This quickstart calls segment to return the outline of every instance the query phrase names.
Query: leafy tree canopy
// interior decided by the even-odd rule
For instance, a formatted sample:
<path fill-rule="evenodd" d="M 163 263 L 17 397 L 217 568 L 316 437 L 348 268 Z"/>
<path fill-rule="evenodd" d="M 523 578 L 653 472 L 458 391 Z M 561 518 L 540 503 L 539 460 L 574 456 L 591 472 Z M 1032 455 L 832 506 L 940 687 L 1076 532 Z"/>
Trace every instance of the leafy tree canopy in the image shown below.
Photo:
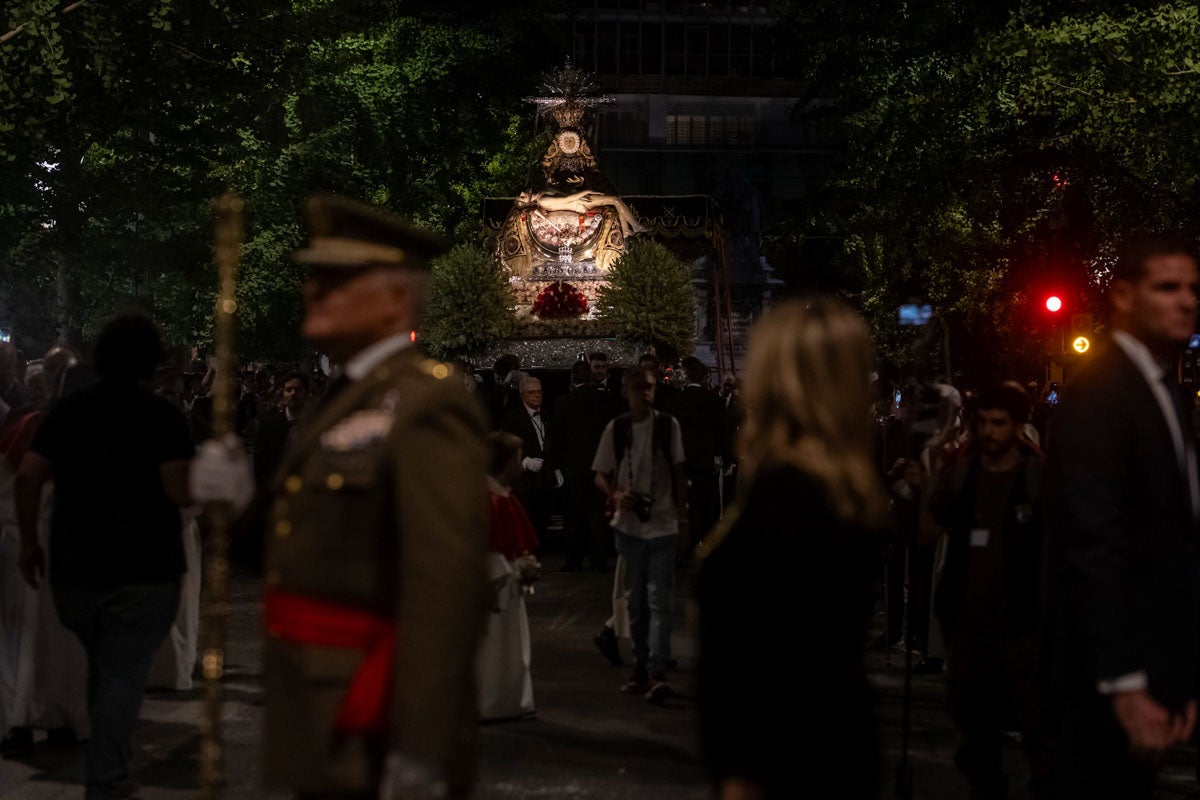
<path fill-rule="evenodd" d="M 247 199 L 247 240 L 238 295 L 245 357 L 285 358 L 304 352 L 298 334 L 300 275 L 286 255 L 303 238 L 297 213 L 303 196 L 316 189 L 339 190 L 386 205 L 432 228 L 470 236 L 482 196 L 518 190 L 535 149 L 534 120 L 520 101 L 562 50 L 552 34 L 556 1 L 533 2 L 503 13 L 412 2 L 269 0 L 250 4 L 219 0 L 157 0 L 151 3 L 84 3 L 68 13 L 51 0 L 18 0 L 0 12 L 0 28 L 24 28 L 0 46 L 0 257 L 9 308 L 19 337 L 32 352 L 57 335 L 80 339 L 116 310 L 132 302 L 152 309 L 174 342 L 205 342 L 210 335 L 215 281 L 211 265 L 209 199 L 232 187 Z"/>
<path fill-rule="evenodd" d="M 801 227 L 810 235 L 834 235 L 843 242 L 842 260 L 851 287 L 881 336 L 884 351 L 900 358 L 907 341 L 894 323 L 895 307 L 911 298 L 929 301 L 950 328 L 961 354 L 954 364 L 975 367 L 974 379 L 1003 378 L 1043 360 L 1047 324 L 1034 310 L 1045 290 L 1065 292 L 1070 310 L 1099 310 L 1098 291 L 1106 279 L 1106 259 L 1118 241 L 1138 231 L 1175 228 L 1197 230 L 1200 91 L 1200 21 L 1195 3 L 1056 0 L 993 3 L 937 1 L 922 4 L 795 2 L 785 8 L 787 22 L 780 28 L 804 39 L 789 50 L 811 78 L 812 102 L 798 112 L 827 121 L 844 147 L 845 159 L 833 181 L 811 207 Z"/>

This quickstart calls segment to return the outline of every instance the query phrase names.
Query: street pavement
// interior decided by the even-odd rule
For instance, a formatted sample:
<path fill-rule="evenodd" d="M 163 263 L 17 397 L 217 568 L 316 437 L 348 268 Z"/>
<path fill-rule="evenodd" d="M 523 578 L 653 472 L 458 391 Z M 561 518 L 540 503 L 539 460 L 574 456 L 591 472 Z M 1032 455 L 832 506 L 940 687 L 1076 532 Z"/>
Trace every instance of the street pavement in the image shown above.
<path fill-rule="evenodd" d="M 534 683 L 537 719 L 484 725 L 481 730 L 480 771 L 476 799 L 497 800 L 519 798 L 699 800 L 710 797 L 696 739 L 694 608 L 689 576 L 682 573 L 677 590 L 674 648 L 680 667 L 672 679 L 678 694 L 661 708 L 618 692 L 628 673 L 605 662 L 590 642 L 610 613 L 611 574 L 556 572 L 558 560 L 550 556 L 547 574 L 527 602 L 533 639 Z M 259 583 L 243 575 L 234 580 L 226 682 L 227 782 L 223 790 L 226 800 L 284 800 L 288 793 L 264 791 L 259 785 L 258 759 L 262 706 Z M 147 696 L 135 745 L 135 765 L 144 800 L 182 800 L 195 797 L 197 732 L 201 690 L 153 693 Z M 914 676 L 912 742 L 913 795 L 918 800 L 957 800 L 969 794 L 953 765 L 955 737 L 944 708 L 941 676 Z M 41 744 L 31 756 L 0 761 L 0 800 L 77 800 L 82 797 L 83 747 L 50 748 Z M 903 667 L 902 655 L 872 647 L 866 654 L 870 678 L 878 696 L 885 783 L 883 798 L 891 798 L 899 753 Z M 746 655 L 759 661 L 756 681 L 728 689 L 743 694 L 746 702 L 770 702 L 773 692 L 821 690 L 792 683 L 787 663 L 774 658 L 770 642 L 760 653 Z M 1163 776 L 1161 798 L 1198 797 L 1191 754 L 1179 753 Z M 794 652 L 797 640 L 812 650 L 805 656 L 821 660 L 820 642 L 805 642 L 793 619 L 778 619 L 782 652 Z M 836 775 L 798 776 L 798 781 L 813 788 L 803 796 L 838 797 Z M 1006 754 L 1015 799 L 1024 798 L 1025 773 L 1019 748 L 1014 744 Z M 801 719 L 775 735 L 793 735 L 799 749 L 809 737 L 822 735 Z"/>

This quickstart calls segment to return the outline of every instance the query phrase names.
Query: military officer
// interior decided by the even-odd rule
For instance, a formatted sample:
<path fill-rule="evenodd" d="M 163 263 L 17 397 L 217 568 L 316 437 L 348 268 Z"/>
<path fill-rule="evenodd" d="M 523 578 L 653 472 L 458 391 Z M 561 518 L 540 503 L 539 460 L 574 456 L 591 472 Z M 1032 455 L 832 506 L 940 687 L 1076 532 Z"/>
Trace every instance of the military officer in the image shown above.
<path fill-rule="evenodd" d="M 311 242 L 293 257 L 306 267 L 304 334 L 343 365 L 341 375 L 294 432 L 274 483 L 266 569 L 266 774 L 268 785 L 290 787 L 303 799 L 379 797 L 388 800 L 464 796 L 470 786 L 474 722 L 473 659 L 485 614 L 485 421 L 450 365 L 428 360 L 410 342 L 417 324 L 428 260 L 445 249 L 439 240 L 378 209 L 332 196 L 319 196 L 305 206 Z"/>

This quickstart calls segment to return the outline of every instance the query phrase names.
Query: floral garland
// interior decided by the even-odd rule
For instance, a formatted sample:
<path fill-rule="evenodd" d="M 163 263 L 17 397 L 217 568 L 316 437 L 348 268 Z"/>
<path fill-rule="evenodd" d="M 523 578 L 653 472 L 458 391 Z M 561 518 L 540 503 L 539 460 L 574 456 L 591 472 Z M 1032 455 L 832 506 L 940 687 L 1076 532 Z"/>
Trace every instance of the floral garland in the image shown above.
<path fill-rule="evenodd" d="M 546 287 L 537 297 L 531 311 L 540 319 L 566 319 L 580 316 L 588 312 L 588 303 L 586 297 L 569 283 L 558 281 Z"/>
<path fill-rule="evenodd" d="M 541 320 L 531 316 L 518 319 L 511 335 L 515 338 L 543 338 L 596 337 L 606 338 L 615 336 L 616 328 L 605 319 L 592 319 L 585 317 L 556 320 Z"/>

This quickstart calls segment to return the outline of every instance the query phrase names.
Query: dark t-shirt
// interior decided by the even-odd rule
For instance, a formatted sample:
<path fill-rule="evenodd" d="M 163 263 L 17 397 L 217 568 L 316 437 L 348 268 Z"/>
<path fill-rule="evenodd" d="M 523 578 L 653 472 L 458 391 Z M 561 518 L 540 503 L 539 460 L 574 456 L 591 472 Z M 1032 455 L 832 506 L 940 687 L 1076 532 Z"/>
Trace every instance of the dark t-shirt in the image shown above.
<path fill-rule="evenodd" d="M 1007 512 L 1017 480 L 1022 471 L 1017 467 L 997 473 L 980 468 L 976 489 L 974 527 L 970 544 L 966 588 L 959 629 L 967 636 L 985 637 L 1003 633 L 1007 627 L 1007 595 L 1005 578 L 1004 531 Z"/>
<path fill-rule="evenodd" d="M 165 400 L 136 385 L 102 381 L 65 398 L 48 413 L 30 449 L 48 459 L 53 467 L 55 489 L 50 542 L 50 581 L 56 585 L 123 585 L 175 581 L 185 570 L 179 510 L 165 493 L 159 468 L 166 462 L 193 457 L 194 451 L 185 417 Z"/>

